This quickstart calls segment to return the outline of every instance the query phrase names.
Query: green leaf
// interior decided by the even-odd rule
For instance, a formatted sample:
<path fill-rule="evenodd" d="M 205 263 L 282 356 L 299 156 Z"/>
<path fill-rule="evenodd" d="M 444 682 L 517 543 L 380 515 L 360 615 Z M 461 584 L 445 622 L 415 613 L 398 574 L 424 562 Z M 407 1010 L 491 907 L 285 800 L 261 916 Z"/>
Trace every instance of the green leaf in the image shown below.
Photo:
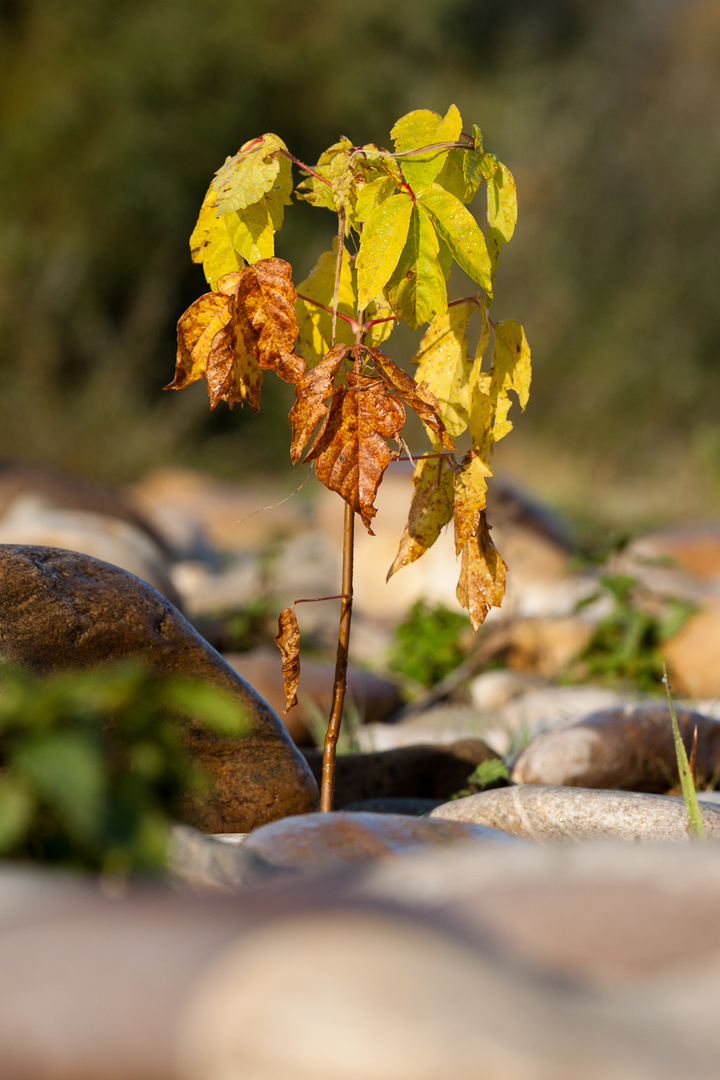
<path fill-rule="evenodd" d="M 445 117 L 441 118 L 439 114 L 426 110 L 418 110 L 406 115 L 396 123 L 391 132 L 397 152 L 419 149 L 425 146 L 440 142 L 457 142 L 462 134 L 462 119 L 455 105 L 451 105 Z M 422 154 L 399 158 L 399 164 L 407 181 L 415 194 L 429 186 L 444 167 L 450 152 L 446 149 L 435 149 Z"/>
<path fill-rule="evenodd" d="M 216 193 L 217 210 L 222 214 L 244 209 L 255 203 L 277 186 L 288 201 L 292 186 L 291 163 L 279 150 L 286 149 L 284 142 L 277 135 L 267 134 L 259 138 L 247 142 L 235 156 L 228 159 L 217 173 L 211 186 Z"/>
<path fill-rule="evenodd" d="M 360 248 L 356 261 L 358 298 L 358 309 L 363 310 L 369 302 L 381 293 L 394 271 L 406 242 L 413 205 L 408 193 L 402 192 L 391 196 L 375 207 L 362 229 Z"/>
<path fill-rule="evenodd" d="M 431 216 L 423 205 L 413 204 L 407 239 L 398 263 L 386 286 L 386 294 L 394 312 L 414 329 L 447 311 L 447 293 L 444 273 L 438 258 L 439 244 Z"/>
<path fill-rule="evenodd" d="M 388 198 L 394 192 L 398 180 L 391 176 L 381 176 L 361 187 L 359 192 L 356 205 L 356 216 L 359 222 L 365 222 L 377 204 Z"/>
<path fill-rule="evenodd" d="M 0 776 L 0 853 L 8 852 L 24 837 L 33 815 L 34 809 L 33 800 L 26 788 L 18 779 L 8 776 Z"/>
<path fill-rule="evenodd" d="M 298 350 L 310 367 L 314 367 L 330 349 L 332 344 L 332 313 L 298 298 L 295 305 L 299 326 Z M 322 254 L 308 277 L 297 288 L 298 293 L 318 301 L 327 308 L 332 307 L 337 261 L 337 239 L 334 240 L 333 250 Z M 350 258 L 347 249 L 343 246 L 343 251 L 338 298 L 338 311 L 350 317 L 355 316 L 356 296 L 352 281 Z M 338 319 L 336 325 L 336 344 L 353 344 L 355 339 L 352 327 L 343 319 Z"/>
<path fill-rule="evenodd" d="M 212 187 L 206 194 L 196 225 L 190 238 L 191 255 L 193 262 L 202 263 L 206 279 L 215 291 L 218 279 L 226 274 L 242 269 L 245 264 L 234 248 L 231 233 L 239 224 L 239 217 L 234 213 L 219 216 L 216 205 L 216 195 Z"/>
<path fill-rule="evenodd" d="M 95 837 L 102 829 L 101 815 L 105 783 L 102 755 L 97 745 L 79 734 L 49 733 L 41 737 L 24 743 L 16 748 L 12 762 L 13 768 L 30 783 L 42 800 L 50 804 L 62 817 L 71 831 L 82 837 Z"/>
<path fill-rule="evenodd" d="M 460 200 L 437 184 L 433 185 L 418 196 L 418 201 L 432 214 L 437 231 L 444 240 L 463 271 L 480 285 L 487 293 L 491 295 L 491 264 L 483 234 L 474 218 Z"/>
<path fill-rule="evenodd" d="M 252 718 L 249 708 L 234 696 L 217 685 L 200 682 L 196 680 L 177 678 L 167 685 L 164 696 L 168 706 L 181 712 L 195 723 L 205 726 L 223 735 L 234 736 L 242 735 L 248 732 L 251 726 Z"/>

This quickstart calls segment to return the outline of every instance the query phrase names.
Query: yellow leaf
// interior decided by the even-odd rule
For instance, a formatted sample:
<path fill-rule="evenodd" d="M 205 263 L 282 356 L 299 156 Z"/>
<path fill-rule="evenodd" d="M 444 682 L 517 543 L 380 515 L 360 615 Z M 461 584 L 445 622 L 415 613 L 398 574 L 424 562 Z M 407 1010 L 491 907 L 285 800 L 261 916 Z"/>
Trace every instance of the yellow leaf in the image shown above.
<path fill-rule="evenodd" d="M 216 288 L 217 282 L 223 275 L 242 268 L 245 262 L 234 249 L 229 229 L 236 227 L 238 222 L 237 214 L 218 215 L 216 203 L 216 193 L 211 188 L 205 196 L 198 219 L 190 239 L 192 261 L 202 263 L 205 276 L 212 289 Z"/>
<path fill-rule="evenodd" d="M 531 353 L 522 325 L 513 319 L 508 319 L 496 324 L 494 328 L 495 345 L 494 362 L 498 384 L 504 388 L 511 389 L 516 393 L 523 411 L 528 401 L 531 378 Z"/>
<path fill-rule="evenodd" d="M 275 187 L 280 187 L 287 202 L 291 188 L 291 165 L 289 159 L 279 151 L 286 149 L 285 143 L 275 134 L 267 134 L 244 144 L 240 151 L 226 161 L 216 174 L 212 186 L 217 195 L 217 208 L 220 213 L 242 210 L 257 202 Z"/>
<path fill-rule="evenodd" d="M 436 143 L 457 142 L 462 134 L 462 119 L 455 105 L 451 105 L 445 117 L 441 118 L 439 114 L 426 110 L 417 110 L 405 116 L 395 124 L 391 132 L 397 152 L 420 149 Z M 400 157 L 399 162 L 407 181 L 415 194 L 431 185 L 448 160 L 449 149 L 433 149 L 421 154 Z"/>
<path fill-rule="evenodd" d="M 454 489 L 454 529 L 456 553 L 460 553 L 470 539 L 477 531 L 486 502 L 487 478 L 492 475 L 492 470 L 482 455 L 471 451 L 462 461 L 455 474 Z"/>
<path fill-rule="evenodd" d="M 361 311 L 377 296 L 381 293 L 395 269 L 406 242 L 413 206 L 410 196 L 405 191 L 391 196 L 375 207 L 362 229 L 360 248 L 356 261 L 358 299 L 358 307 Z"/>
<path fill-rule="evenodd" d="M 471 385 L 469 381 L 474 362 L 468 357 L 466 331 L 470 317 L 478 308 L 472 303 L 453 304 L 440 318 L 435 318 L 424 334 L 414 361 L 419 364 L 416 376 L 417 382 L 425 382 L 437 399 L 443 421 L 450 437 L 454 439 L 468 427 L 469 418 Z"/>
<path fill-rule="evenodd" d="M 238 253 L 249 263 L 256 263 L 259 259 L 270 258 L 274 255 L 274 225 L 265 199 L 263 199 L 247 208 L 241 213 L 235 213 L 231 216 L 237 221 L 234 227 L 228 224 L 233 246 Z"/>
<path fill-rule="evenodd" d="M 473 629 L 476 631 L 485 619 L 492 606 L 500 606 L 504 595 L 507 566 L 495 548 L 490 537 L 488 527 L 483 514 L 478 530 L 466 543 L 462 550 L 461 571 L 456 594 L 459 602 L 469 613 Z"/>
<path fill-rule="evenodd" d="M 387 575 L 387 580 L 401 568 L 417 560 L 433 545 L 443 528 L 453 516 L 453 468 L 445 457 L 418 459 L 413 476 L 413 495 L 407 523 L 394 561 Z"/>
<path fill-rule="evenodd" d="M 453 256 L 463 271 L 481 286 L 489 296 L 492 292 L 491 265 L 484 236 L 474 217 L 462 202 L 455 195 L 436 184 L 434 184 L 418 195 L 418 200 L 432 214 L 437 231 L 447 244 Z"/>
<path fill-rule="evenodd" d="M 412 209 L 406 242 L 397 265 L 386 286 L 386 294 L 395 313 L 414 329 L 438 315 L 442 315 L 447 309 L 447 294 L 445 276 L 438 258 L 439 244 L 431 216 L 422 205 L 416 203 Z"/>

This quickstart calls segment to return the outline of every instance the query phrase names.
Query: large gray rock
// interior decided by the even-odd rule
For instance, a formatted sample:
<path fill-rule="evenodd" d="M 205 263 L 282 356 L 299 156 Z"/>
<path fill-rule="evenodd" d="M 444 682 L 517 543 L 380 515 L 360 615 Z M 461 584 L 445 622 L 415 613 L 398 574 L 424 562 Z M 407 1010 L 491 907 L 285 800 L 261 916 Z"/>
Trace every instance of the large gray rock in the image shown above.
<path fill-rule="evenodd" d="M 595 840 L 606 840 L 656 842 L 688 839 L 686 807 L 681 798 L 653 794 L 539 785 L 518 785 L 484 792 L 445 803 L 431 812 L 431 819 L 473 822 L 539 842 Z M 700 809 L 708 839 L 720 840 L 720 809 L 705 803 Z"/>
<path fill-rule="evenodd" d="M 39 672 L 92 667 L 129 657 L 139 657 L 161 677 L 182 676 L 216 684 L 235 696 L 248 724 L 247 734 L 241 737 L 221 737 L 199 726 L 189 725 L 185 731 L 188 750 L 212 776 L 212 790 L 207 801 L 188 809 L 191 823 L 211 832 L 243 832 L 280 817 L 314 810 L 318 800 L 317 786 L 308 768 L 274 711 L 199 635 L 167 599 L 133 575 L 91 557 L 52 548 L 0 545 L 0 654 L 5 662 L 20 664 Z"/>
<path fill-rule="evenodd" d="M 519 755 L 512 772 L 513 782 L 520 784 L 541 784 L 663 793 L 679 782 L 670 711 L 666 703 L 659 701 L 597 711 L 577 722 L 549 730 L 536 737 Z M 720 765 L 720 721 L 678 706 L 676 713 L 681 734 L 689 755 L 695 727 L 698 733 L 696 764 L 696 777 L 701 785 L 711 781 Z"/>

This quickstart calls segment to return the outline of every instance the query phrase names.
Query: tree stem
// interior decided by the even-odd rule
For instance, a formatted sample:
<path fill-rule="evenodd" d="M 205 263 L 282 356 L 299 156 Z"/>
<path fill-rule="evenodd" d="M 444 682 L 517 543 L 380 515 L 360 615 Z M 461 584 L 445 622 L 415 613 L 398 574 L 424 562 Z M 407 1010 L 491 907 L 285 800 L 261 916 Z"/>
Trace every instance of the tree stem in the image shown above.
<path fill-rule="evenodd" d="M 353 592 L 354 518 L 354 510 L 345 502 L 344 515 L 342 588 L 341 610 L 332 705 L 323 750 L 320 810 L 324 812 L 332 811 L 334 802 L 336 749 L 340 731 L 347 680 L 347 671 Z"/>

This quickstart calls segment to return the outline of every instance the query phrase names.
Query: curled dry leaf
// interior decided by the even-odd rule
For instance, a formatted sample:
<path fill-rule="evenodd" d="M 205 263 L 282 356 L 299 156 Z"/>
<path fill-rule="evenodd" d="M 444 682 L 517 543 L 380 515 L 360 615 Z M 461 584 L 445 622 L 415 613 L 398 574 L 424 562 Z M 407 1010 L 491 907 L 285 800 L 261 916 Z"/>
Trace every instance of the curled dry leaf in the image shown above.
<path fill-rule="evenodd" d="M 384 440 L 397 437 L 405 421 L 405 411 L 402 404 L 381 379 L 351 372 L 347 375 L 347 386 L 337 386 L 334 391 L 326 421 L 305 460 L 314 461 L 318 480 L 331 490 L 337 491 L 359 516 L 372 536 L 371 521 L 375 514 L 374 499 L 386 467 L 397 455 Z"/>
<path fill-rule="evenodd" d="M 504 596 L 507 566 L 495 547 L 490 537 L 489 528 L 483 511 L 477 532 L 467 540 L 462 549 L 461 570 L 456 595 L 461 605 L 467 609 L 475 632 L 484 621 L 491 607 L 501 605 Z"/>
<path fill-rule="evenodd" d="M 416 383 L 414 379 L 400 368 L 388 357 L 378 349 L 365 347 L 365 352 L 372 357 L 377 373 L 386 383 L 419 417 L 433 432 L 446 450 L 453 451 L 453 444 L 441 418 L 438 402 L 435 396 L 425 383 Z"/>
<path fill-rule="evenodd" d="M 340 344 L 333 347 L 314 368 L 306 372 L 297 380 L 295 388 L 296 400 L 289 414 L 293 432 L 291 447 L 291 459 L 294 464 L 298 462 L 306 445 L 318 423 L 326 417 L 328 410 L 325 402 L 331 395 L 333 382 L 349 349 L 348 345 Z"/>
<path fill-rule="evenodd" d="M 279 631 L 275 638 L 282 655 L 282 670 L 287 713 L 297 702 L 297 691 L 300 674 L 300 661 L 299 656 L 300 634 L 296 615 L 292 605 L 282 610 L 278 618 Z"/>
<path fill-rule="evenodd" d="M 236 319 L 244 337 L 248 352 L 255 356 L 260 367 L 273 370 L 285 381 L 294 382 L 305 372 L 305 362 L 292 351 L 298 335 L 298 322 L 294 306 L 297 295 L 292 282 L 292 267 L 280 258 L 269 258 L 257 262 L 243 271 L 236 287 Z"/>

